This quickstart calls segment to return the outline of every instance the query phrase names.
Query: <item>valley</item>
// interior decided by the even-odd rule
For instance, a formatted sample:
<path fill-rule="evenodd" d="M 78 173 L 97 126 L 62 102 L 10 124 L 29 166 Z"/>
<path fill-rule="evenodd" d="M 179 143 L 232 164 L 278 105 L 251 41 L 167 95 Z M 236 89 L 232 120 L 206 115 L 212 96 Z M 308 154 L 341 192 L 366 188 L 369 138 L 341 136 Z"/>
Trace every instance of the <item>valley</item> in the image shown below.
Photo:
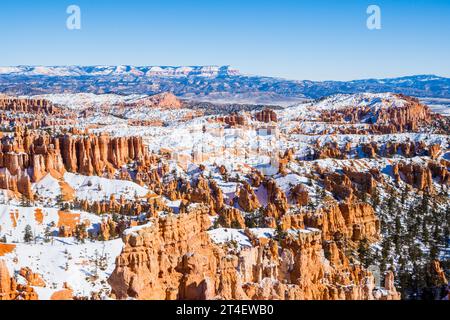
<path fill-rule="evenodd" d="M 446 101 L 445 89 L 427 99 L 417 99 L 425 89 L 409 89 L 404 93 L 388 90 L 381 92 L 368 90 L 349 93 L 331 93 L 318 97 L 310 91 L 298 91 L 298 85 L 271 78 L 270 98 L 256 101 L 248 98 L 259 93 L 240 92 L 236 101 L 229 97 L 237 93 L 229 88 L 211 98 L 200 99 L 192 86 L 205 94 L 203 85 L 246 82 L 235 69 L 227 68 L 69 68 L 27 69 L 0 69 L 0 121 L 1 135 L 0 166 L 0 300 L 18 299 L 33 300 L 91 299 L 196 300 L 209 299 L 266 300 L 364 300 L 445 299 L 449 275 L 450 153 L 450 120 L 446 109 L 429 107 Z M 108 81 L 87 90 L 97 78 L 107 77 Z M 134 75 L 141 80 L 132 85 L 125 80 Z M 121 74 L 119 82 L 110 81 Z"/>

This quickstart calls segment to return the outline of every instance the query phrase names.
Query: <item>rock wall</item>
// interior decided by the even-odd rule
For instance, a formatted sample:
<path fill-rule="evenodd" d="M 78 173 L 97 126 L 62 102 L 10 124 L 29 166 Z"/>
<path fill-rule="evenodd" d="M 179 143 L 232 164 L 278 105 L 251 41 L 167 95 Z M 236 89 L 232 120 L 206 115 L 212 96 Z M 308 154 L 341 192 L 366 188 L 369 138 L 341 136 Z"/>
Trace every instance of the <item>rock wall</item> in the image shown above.
<path fill-rule="evenodd" d="M 320 209 L 316 211 L 307 213 L 304 218 L 304 223 L 306 227 L 319 228 L 322 232 L 323 240 L 332 240 L 342 235 L 348 240 L 358 241 L 366 238 L 373 241 L 378 240 L 380 229 L 380 223 L 371 205 L 366 203 L 341 203 L 325 208 Z"/>
<path fill-rule="evenodd" d="M 81 135 L 74 135 L 67 133 L 66 135 L 50 137 L 48 134 L 36 132 L 18 127 L 13 136 L 5 136 L 1 137 L 0 156 L 0 166 L 2 170 L 0 174 L 0 187 L 6 189 L 21 193 L 31 198 L 30 183 L 38 181 L 51 172 L 62 174 L 66 171 L 90 176 L 95 175 L 101 176 L 106 175 L 114 179 L 116 172 L 129 162 L 136 162 L 143 167 L 148 167 L 154 160 L 146 149 L 141 138 L 137 137 L 111 137 L 107 135 L 95 135 L 91 134 Z M 129 175 L 125 174 L 122 178 L 129 178 Z"/>
<path fill-rule="evenodd" d="M 33 288 L 28 285 L 23 285 L 17 284 L 16 280 L 11 277 L 4 260 L 0 260 L 0 300 L 36 300 L 39 298 Z M 32 280 L 37 281 L 37 276 L 33 274 L 31 281 Z M 42 282 L 33 283 L 42 285 Z"/>
<path fill-rule="evenodd" d="M 340 249 L 332 241 L 326 248 L 322 248 L 322 234 L 320 230 L 299 232 L 298 234 L 290 234 L 279 243 L 272 240 L 251 238 L 253 246 L 236 250 L 212 244 L 206 230 L 210 227 L 209 210 L 206 206 L 200 205 L 181 215 L 154 219 L 151 225 L 132 229 L 123 236 L 125 246 L 121 255 L 117 258 L 116 267 L 109 280 L 114 296 L 120 299 L 132 298 L 141 299 L 189 299 L 193 300 L 206 299 L 375 299 L 373 277 L 369 272 L 356 265 L 351 265 Z M 355 212 L 353 217 L 343 208 L 342 218 L 364 224 L 364 214 Z M 389 287 L 388 296 L 395 289 Z"/>
<path fill-rule="evenodd" d="M 275 122 L 277 122 L 277 116 L 276 112 L 268 108 L 256 113 L 255 112 L 254 118 L 258 121 L 266 123 Z"/>

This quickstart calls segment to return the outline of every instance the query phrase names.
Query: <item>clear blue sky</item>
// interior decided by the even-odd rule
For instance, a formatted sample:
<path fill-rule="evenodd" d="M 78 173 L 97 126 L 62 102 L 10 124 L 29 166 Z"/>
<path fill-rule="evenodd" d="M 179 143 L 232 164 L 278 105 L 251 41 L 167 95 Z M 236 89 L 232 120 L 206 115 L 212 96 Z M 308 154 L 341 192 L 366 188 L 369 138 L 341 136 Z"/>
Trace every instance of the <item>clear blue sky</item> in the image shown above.
<path fill-rule="evenodd" d="M 107 0 L 37 1 L 16 0 L 0 2 L 0 65 L 93 65 L 97 64 L 162 65 L 232 65 L 246 73 L 285 77 L 293 79 L 329 80 L 344 80 L 373 77 L 386 77 L 417 74 L 436 74 L 450 77 L 450 0 L 307 0 L 246 0 L 131 0 L 121 1 Z M 372 32 L 366 28 L 366 10 L 369 4 L 378 4 L 382 10 L 382 30 Z M 66 29 L 66 7 L 72 4 L 80 5 L 82 12 L 82 30 L 70 31 Z"/>

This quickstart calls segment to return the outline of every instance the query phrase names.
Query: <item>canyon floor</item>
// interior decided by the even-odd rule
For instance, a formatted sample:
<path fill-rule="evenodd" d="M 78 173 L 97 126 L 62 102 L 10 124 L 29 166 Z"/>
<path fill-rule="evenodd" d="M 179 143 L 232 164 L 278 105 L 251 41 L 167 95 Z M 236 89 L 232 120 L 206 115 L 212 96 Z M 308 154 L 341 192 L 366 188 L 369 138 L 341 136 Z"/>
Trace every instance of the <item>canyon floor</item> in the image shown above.
<path fill-rule="evenodd" d="M 79 93 L 30 96 L 0 96 L 0 300 L 125 299 L 199 299 L 363 300 L 448 299 L 450 202 L 450 117 L 438 108 L 432 109 L 417 99 L 400 94 L 376 93 L 341 94 L 282 107 L 197 104 L 166 93 L 151 96 Z"/>

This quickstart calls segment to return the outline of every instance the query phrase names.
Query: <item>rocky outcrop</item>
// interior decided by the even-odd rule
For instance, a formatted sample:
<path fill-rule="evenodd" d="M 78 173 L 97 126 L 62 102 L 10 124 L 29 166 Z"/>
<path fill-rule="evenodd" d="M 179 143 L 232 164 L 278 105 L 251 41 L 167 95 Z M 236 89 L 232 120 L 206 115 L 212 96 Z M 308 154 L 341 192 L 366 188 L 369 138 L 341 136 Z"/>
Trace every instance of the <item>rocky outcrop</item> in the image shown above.
<path fill-rule="evenodd" d="M 95 135 L 91 134 L 81 135 L 66 134 L 61 136 L 51 136 L 45 133 L 28 130 L 18 127 L 13 136 L 5 136 L 1 137 L 0 158 L 0 188 L 6 189 L 20 193 L 31 199 L 33 198 L 31 190 L 31 183 L 38 181 L 49 173 L 53 173 L 57 176 L 61 176 L 66 171 L 90 176 L 93 175 L 115 177 L 124 165 L 131 163 L 137 164 L 136 169 L 141 172 L 155 162 L 155 158 L 148 153 L 142 142 L 142 138 L 136 137 L 111 137 L 107 135 Z M 131 180 L 130 173 L 121 171 L 119 178 Z M 136 178 L 141 178 L 142 174 L 136 174 Z"/>
<path fill-rule="evenodd" d="M 324 178 L 323 181 L 325 189 L 333 193 L 333 194 L 338 200 L 353 201 L 355 193 L 363 193 L 372 194 L 377 186 L 378 182 L 383 181 L 380 172 L 377 168 L 373 168 L 365 172 L 356 171 L 349 167 L 343 167 L 343 173 L 331 172 L 327 172 L 323 174 Z"/>
<path fill-rule="evenodd" d="M 433 178 L 431 170 L 427 167 L 412 163 L 399 162 L 393 165 L 393 172 L 394 178 L 398 181 L 402 180 L 406 183 L 420 190 L 433 190 Z"/>
<path fill-rule="evenodd" d="M 218 186 L 216 182 L 212 180 L 208 180 L 203 177 L 199 177 L 196 182 L 195 186 L 191 186 L 191 183 L 187 181 L 183 181 L 179 186 L 180 194 L 181 198 L 185 199 L 190 202 L 197 203 L 203 203 L 209 205 L 215 214 L 224 207 L 224 198 L 222 190 Z"/>
<path fill-rule="evenodd" d="M 30 99 L 26 98 L 6 97 L 0 97 L 0 110 L 18 112 L 29 113 L 33 113 L 56 114 L 60 110 L 52 104 L 50 101 L 42 99 Z"/>
<path fill-rule="evenodd" d="M 76 123 L 76 114 L 68 110 L 64 110 L 56 106 L 50 101 L 43 99 L 36 99 L 9 97 L 2 96 L 0 99 L 0 125 L 7 127 L 11 127 L 11 123 L 15 126 L 23 126 L 31 129 L 35 129 L 49 126 L 62 125 L 72 125 Z"/>
<path fill-rule="evenodd" d="M 226 247 L 219 247 L 211 242 L 206 231 L 209 227 L 208 208 L 197 206 L 193 211 L 177 216 L 169 216 L 152 220 L 151 224 L 127 231 L 123 238 L 125 246 L 121 255 L 117 258 L 116 267 L 109 280 L 114 296 L 120 299 L 132 298 L 141 299 L 187 299 L 191 300 L 208 299 L 375 299 L 373 278 L 371 274 L 359 266 L 351 264 L 336 245 L 328 247 L 326 255 L 322 246 L 322 236 L 319 230 L 304 230 L 296 234 L 289 234 L 279 243 L 273 240 L 265 241 L 255 239 L 255 246 L 244 248 L 238 251 L 227 251 Z M 330 258 L 330 263 L 325 262 L 324 255 Z"/>
<path fill-rule="evenodd" d="M 370 106 L 351 106 L 329 110 L 322 110 L 319 120 L 331 123 L 349 123 L 353 124 L 360 123 L 365 123 L 371 125 L 370 132 L 377 133 L 389 134 L 408 131 L 416 131 L 420 126 L 431 122 L 432 118 L 430 109 L 426 106 L 421 104 L 419 100 L 401 95 L 395 95 L 395 97 L 404 101 L 401 105 L 392 105 L 386 100 L 384 107 L 374 108 Z"/>
<path fill-rule="evenodd" d="M 290 196 L 294 203 L 299 206 L 305 206 L 308 204 L 309 200 L 309 195 L 308 191 L 303 184 L 298 184 L 290 190 Z"/>
<path fill-rule="evenodd" d="M 158 94 L 154 95 L 139 100 L 131 104 L 128 104 L 125 106 L 129 108 L 135 106 L 139 107 L 143 106 L 151 108 L 160 109 L 180 109 L 183 105 L 181 101 L 173 94 L 168 92 Z"/>
<path fill-rule="evenodd" d="M 36 300 L 39 298 L 33 288 L 28 285 L 22 285 L 18 284 L 16 280 L 11 277 L 7 267 L 5 261 L 0 259 L 0 300 Z"/>
<path fill-rule="evenodd" d="M 430 170 L 433 177 L 437 179 L 437 181 L 444 185 L 450 185 L 450 175 L 449 171 L 450 165 L 447 164 L 443 162 L 442 163 L 436 162 L 429 162 L 428 167 Z"/>
<path fill-rule="evenodd" d="M 333 193 L 334 196 L 338 199 L 351 201 L 354 196 L 354 192 L 352 182 L 348 176 L 344 174 L 342 175 L 338 173 L 330 173 L 325 176 L 324 181 L 324 185 L 325 189 Z"/>
<path fill-rule="evenodd" d="M 392 271 L 388 271 L 385 276 L 385 283 L 384 287 L 388 294 L 380 296 L 380 300 L 399 300 L 401 299 L 401 295 L 397 291 L 394 284 L 394 275 Z"/>
<path fill-rule="evenodd" d="M 429 270 L 429 272 L 431 284 L 435 287 L 436 287 L 449 284 L 448 283 L 448 282 L 444 269 L 442 269 L 441 264 L 439 260 L 435 260 L 430 263 Z"/>
<path fill-rule="evenodd" d="M 428 156 L 434 160 L 437 158 L 441 151 L 441 145 L 438 144 L 428 145 L 423 141 L 416 142 L 412 141 L 402 142 L 395 142 L 389 141 L 385 143 L 374 143 L 376 142 L 366 143 L 362 144 L 362 151 L 370 158 L 376 158 L 377 156 L 384 157 L 392 157 L 396 155 L 400 155 L 406 158 L 411 158 L 419 156 Z"/>
<path fill-rule="evenodd" d="M 230 207 L 224 207 L 220 212 L 219 214 L 218 221 L 221 226 L 227 228 L 245 229 L 246 227 L 245 221 L 243 216 L 241 212 L 238 209 Z"/>
<path fill-rule="evenodd" d="M 208 215 L 209 209 L 201 206 L 194 211 L 178 216 L 170 216 L 151 220 L 151 224 L 136 231 L 130 230 L 124 236 L 125 247 L 121 255 L 117 258 L 115 270 L 108 281 L 112 288 L 114 294 L 117 298 L 122 299 L 129 297 L 140 299 L 174 299 L 190 293 L 189 288 L 194 292 L 204 292 L 208 286 L 207 282 L 214 279 L 208 280 L 207 275 L 198 283 L 192 283 L 181 269 L 183 259 L 185 268 L 190 255 L 205 256 L 205 263 L 214 265 L 215 260 L 210 241 L 206 231 L 210 225 Z M 211 276 L 215 274 L 213 268 Z"/>
<path fill-rule="evenodd" d="M 314 155 L 314 159 L 325 159 L 329 158 L 340 159 L 344 159 L 345 157 L 345 152 L 339 147 L 337 143 L 326 143 L 326 144 L 322 146 L 316 145 L 314 148 L 315 151 Z"/>
<path fill-rule="evenodd" d="M 266 108 L 266 109 L 263 110 L 254 114 L 254 117 L 256 121 L 267 123 L 273 122 L 277 122 L 277 116 L 276 112 L 271 109 Z"/>
<path fill-rule="evenodd" d="M 238 114 L 232 114 L 226 116 L 216 117 L 215 120 L 217 122 L 224 123 L 229 126 L 233 127 L 238 126 L 244 126 L 248 125 L 248 117 L 244 115 Z"/>
<path fill-rule="evenodd" d="M 248 177 L 250 181 L 252 187 L 257 188 L 259 188 L 264 180 L 264 175 L 258 170 L 253 170 L 252 172 Z"/>
<path fill-rule="evenodd" d="M 124 165 L 132 161 L 137 161 L 142 159 L 145 153 L 142 139 L 138 137 L 118 137 L 112 138 L 106 135 L 91 135 L 83 137 L 77 137 L 65 136 L 58 138 L 58 143 L 61 147 L 61 153 L 66 169 L 70 172 L 75 172 L 86 175 L 101 175 L 105 173 L 110 173 L 115 169 L 119 169 Z"/>
<path fill-rule="evenodd" d="M 5 262 L 4 260 L 0 260 L 0 296 L 3 300 L 4 296 L 9 298 L 9 296 L 12 290 L 13 285 L 13 281 L 10 275 Z"/>
<path fill-rule="evenodd" d="M 274 179 L 270 179 L 265 181 L 264 180 L 264 185 L 267 191 L 268 201 L 269 203 L 273 204 L 276 209 L 276 214 L 275 218 L 281 217 L 286 214 L 289 208 L 289 204 L 287 200 L 287 197 L 283 190 L 279 187 Z"/>
<path fill-rule="evenodd" d="M 251 212 L 257 209 L 261 206 L 258 199 L 251 186 L 246 182 L 244 182 L 238 191 L 237 195 L 238 197 L 238 203 L 241 208 L 245 211 L 247 212 Z"/>
<path fill-rule="evenodd" d="M 21 268 L 19 272 L 19 275 L 23 277 L 27 282 L 28 286 L 39 287 L 46 287 L 46 285 L 44 281 L 39 274 L 34 273 L 30 268 Z"/>
<path fill-rule="evenodd" d="M 417 99 L 404 96 L 400 95 L 401 98 L 407 101 L 407 105 L 400 107 L 394 107 L 383 109 L 378 112 L 376 116 L 376 123 L 383 125 L 395 125 L 398 131 L 401 132 L 408 130 L 409 131 L 416 131 L 420 125 L 431 122 L 431 113 L 430 109 L 426 106 L 421 104 Z"/>
<path fill-rule="evenodd" d="M 372 206 L 366 203 L 341 203 L 307 213 L 304 219 L 305 226 L 320 229 L 324 240 L 332 240 L 342 235 L 347 239 L 354 241 L 358 241 L 364 239 L 368 239 L 375 242 L 378 239 L 380 230 L 380 224 L 379 220 L 376 216 Z"/>

